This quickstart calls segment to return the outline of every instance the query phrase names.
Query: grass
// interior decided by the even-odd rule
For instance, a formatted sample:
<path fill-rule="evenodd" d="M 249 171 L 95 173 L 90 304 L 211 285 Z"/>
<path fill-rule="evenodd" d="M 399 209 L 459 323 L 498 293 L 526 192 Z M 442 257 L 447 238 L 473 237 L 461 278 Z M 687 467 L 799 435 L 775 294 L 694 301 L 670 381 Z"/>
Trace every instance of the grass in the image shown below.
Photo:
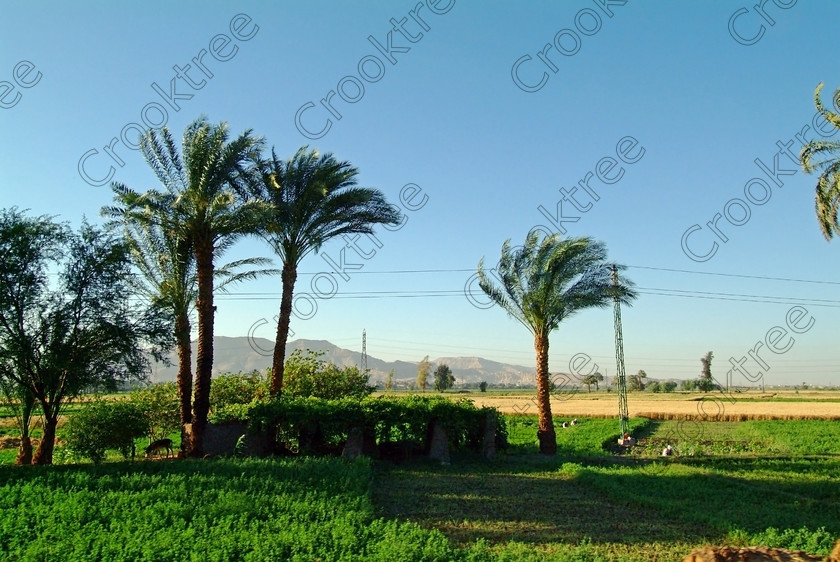
<path fill-rule="evenodd" d="M 709 456 L 687 456 L 654 461 L 633 455 L 613 456 L 595 444 L 611 442 L 615 435 L 615 421 L 595 419 L 558 432 L 558 457 L 537 456 L 532 438 L 514 433 L 514 454 L 503 455 L 493 464 L 470 462 L 444 467 L 429 465 L 394 466 L 378 465 L 375 474 L 374 498 L 381 516 L 401 518 L 442 532 L 458 544 L 469 545 L 484 539 L 499 559 L 564 560 L 679 560 L 695 547 L 710 543 L 743 546 L 760 544 L 826 555 L 840 535 L 840 457 L 816 455 L 826 451 L 837 455 L 836 422 L 708 422 L 704 441 L 721 444 L 732 440 L 734 435 L 759 437 L 771 443 L 794 443 L 787 452 L 805 456 L 781 458 L 753 458 L 767 452 L 765 446 L 751 457 L 725 452 L 721 446 L 709 446 Z M 675 422 L 632 420 L 636 434 L 645 439 L 673 432 Z M 510 416 L 509 422 L 524 421 L 528 418 Z M 563 439 L 571 440 L 564 448 Z"/>
<path fill-rule="evenodd" d="M 573 418 L 555 417 L 554 422 L 558 447 L 558 456 L 607 456 L 611 452 L 604 447 L 617 440 L 619 436 L 619 427 L 616 419 L 590 418 L 581 419 L 579 424 L 562 427 L 563 422 L 571 422 Z M 506 416 L 508 431 L 508 439 L 512 446 L 510 453 L 534 453 L 538 451 L 538 442 L 536 436 L 538 421 L 537 416 L 519 415 Z M 640 418 L 630 420 L 631 433 L 636 433 L 642 431 L 653 422 Z"/>
<path fill-rule="evenodd" d="M 829 421 L 703 422 L 699 427 L 678 422 L 633 418 L 629 423 L 640 444 L 626 451 L 614 445 L 618 432 L 616 419 L 584 419 L 570 428 L 557 427 L 558 456 L 537 455 L 536 416 L 506 416 L 512 446 L 488 464 L 467 453 L 454 453 L 450 467 L 424 461 L 400 465 L 365 460 L 349 463 L 327 458 L 190 460 L 150 462 L 107 462 L 101 466 L 0 467 L 0 558 L 83 560 L 399 560 L 620 561 L 679 560 L 694 548 L 705 544 L 764 545 L 827 554 L 840 532 L 840 424 Z M 664 459 L 658 455 L 666 442 L 674 447 L 677 455 Z M 14 459 L 15 450 L 0 450 L 0 462 Z M 556 417 L 558 426 L 569 417 Z"/>
<path fill-rule="evenodd" d="M 639 439 L 639 444 L 628 452 L 634 456 L 659 456 L 665 446 L 672 445 L 676 456 L 718 456 L 722 455 L 773 456 L 840 455 L 840 423 L 828 420 L 758 420 L 739 422 L 728 422 L 672 420 L 660 421 L 651 420 L 641 431 L 634 433 Z"/>
<path fill-rule="evenodd" d="M 415 524 L 375 518 L 370 495 L 370 462 L 363 460 L 348 464 L 337 459 L 303 459 L 184 461 L 136 463 L 111 463 L 98 466 L 0 467 L 0 558 L 20 560 L 307 560 L 435 560 L 482 559 L 483 545 L 475 545 L 470 552 L 452 547 L 442 534 L 422 529 Z"/>
<path fill-rule="evenodd" d="M 690 525 L 658 514 L 654 511 L 612 500 L 590 486 L 580 486 L 574 473 L 558 471 L 558 460 L 530 456 L 491 465 L 477 464 L 467 468 L 420 466 L 400 467 L 380 466 L 375 476 L 374 495 L 379 515 L 417 522 L 424 527 L 441 531 L 457 543 L 464 545 L 480 540 L 488 541 L 502 560 L 516 553 L 524 559 L 547 560 L 563 560 L 571 557 L 644 560 L 678 559 L 707 538 Z"/>

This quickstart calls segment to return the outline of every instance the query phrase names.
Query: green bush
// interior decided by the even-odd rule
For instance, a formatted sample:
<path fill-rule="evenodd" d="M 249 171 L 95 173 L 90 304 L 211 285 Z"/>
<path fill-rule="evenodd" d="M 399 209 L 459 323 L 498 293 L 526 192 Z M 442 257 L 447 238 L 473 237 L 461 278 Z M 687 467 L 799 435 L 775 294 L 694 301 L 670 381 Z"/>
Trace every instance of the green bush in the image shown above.
<path fill-rule="evenodd" d="M 660 393 L 663 389 L 663 387 L 661 383 L 657 381 L 655 381 L 648 384 L 647 387 L 648 390 L 654 393 Z"/>
<path fill-rule="evenodd" d="M 480 449 L 485 420 L 488 412 L 496 417 L 497 435 L 506 435 L 504 418 L 493 408 L 478 408 L 466 397 L 454 402 L 442 397 L 429 397 L 412 395 L 398 398 L 377 398 L 329 400 L 312 397 L 296 397 L 284 395 L 270 402 L 257 404 L 246 413 L 252 431 L 271 431 L 293 448 L 299 447 L 306 450 L 314 440 L 325 445 L 338 445 L 344 442 L 350 429 L 357 426 L 373 435 L 378 443 L 406 441 L 421 445 L 425 442 L 430 425 L 436 420 L 440 420 L 451 446 Z M 236 421 L 232 414 L 226 421 Z"/>
<path fill-rule="evenodd" d="M 663 384 L 663 389 L 666 393 L 670 393 L 674 391 L 677 387 L 677 383 L 674 381 L 668 381 Z"/>
<path fill-rule="evenodd" d="M 714 390 L 717 386 L 713 379 L 709 378 L 701 378 L 695 381 L 695 388 L 699 390 L 707 393 Z"/>
<path fill-rule="evenodd" d="M 269 395 L 269 378 L 255 370 L 249 373 L 228 373 L 215 376 L 211 382 L 210 399 L 211 409 L 215 411 L 231 405 L 251 404 L 266 399 Z"/>
<path fill-rule="evenodd" d="M 174 382 L 154 384 L 134 391 L 130 394 L 130 399 L 142 412 L 146 419 L 150 440 L 164 438 L 168 434 L 178 432 L 180 428 L 180 416 L 179 412 L 180 406 L 177 387 Z"/>
<path fill-rule="evenodd" d="M 696 382 L 698 381 L 692 380 L 683 380 L 681 384 L 681 390 L 686 391 L 691 391 L 695 389 L 696 387 Z"/>
<path fill-rule="evenodd" d="M 71 417 L 67 427 L 68 447 L 71 452 L 97 463 L 103 462 L 107 449 L 117 449 L 125 458 L 134 457 L 134 439 L 145 436 L 149 433 L 148 421 L 142 409 L 136 404 L 127 400 L 113 401 L 97 400 L 87 404 Z"/>
<path fill-rule="evenodd" d="M 324 353 L 307 350 L 304 357 L 300 350 L 295 350 L 286 360 L 284 369 L 283 392 L 295 396 L 320 398 L 330 400 L 345 398 L 354 398 L 359 399 L 369 396 L 376 388 L 368 384 L 370 375 L 359 371 L 358 367 L 352 366 L 341 368 L 318 358 Z"/>

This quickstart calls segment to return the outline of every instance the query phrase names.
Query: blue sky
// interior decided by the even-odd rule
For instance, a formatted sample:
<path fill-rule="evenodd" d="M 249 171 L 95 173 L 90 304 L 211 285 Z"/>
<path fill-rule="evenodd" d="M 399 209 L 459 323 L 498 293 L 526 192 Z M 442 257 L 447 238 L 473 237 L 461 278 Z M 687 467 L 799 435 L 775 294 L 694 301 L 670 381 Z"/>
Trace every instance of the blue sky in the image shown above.
<path fill-rule="evenodd" d="M 840 6 L 830 1 L 766 3 L 763 15 L 748 2 L 490 2 L 443 0 L 416 8 L 413 2 L 202 2 L 119 4 L 101 2 L 8 4 L 0 28 L 0 102 L 0 187 L 3 203 L 79 223 L 83 215 L 97 222 L 100 207 L 111 202 L 107 177 L 140 190 L 156 186 L 139 152 L 126 147 L 138 134 L 132 123 L 167 124 L 176 134 L 201 113 L 213 121 L 228 121 L 234 133 L 251 128 L 285 157 L 305 143 L 357 165 L 362 185 L 375 186 L 403 208 L 408 220 L 398 231 L 377 230 L 376 238 L 332 242 L 303 261 L 292 328 L 296 337 L 325 340 L 358 351 L 365 328 L 368 353 L 386 360 L 471 355 L 529 366 L 535 361 L 530 333 L 498 309 L 473 307 L 464 290 L 481 256 L 494 263 L 504 240 L 522 241 L 530 229 L 541 226 L 601 240 L 640 288 L 640 299 L 623 313 L 627 373 L 642 369 L 654 378 L 694 378 L 704 352 L 714 351 L 713 374 L 722 381 L 733 357 L 752 377 L 761 370 L 766 384 L 840 384 L 836 313 L 840 302 L 840 242 L 826 243 L 813 216 L 814 177 L 805 175 L 785 152 L 798 154 L 802 139 L 815 138 L 813 89 L 825 81 L 825 102 L 840 84 L 832 38 Z M 570 357 L 585 352 L 609 375 L 615 374 L 612 310 L 592 310 L 570 318 L 551 336 L 550 369 L 568 372 Z M 278 277 L 242 285 L 218 299 L 217 335 L 271 337 L 281 289 Z M 226 256 L 271 255 L 259 240 L 245 240 Z M 580 219 L 550 225 L 563 196 L 562 214 Z M 337 263 L 344 248 L 343 276 L 325 258 Z M 735 373 L 733 384 L 747 384 L 744 373 Z M 597 201 L 578 184 L 587 179 Z"/>

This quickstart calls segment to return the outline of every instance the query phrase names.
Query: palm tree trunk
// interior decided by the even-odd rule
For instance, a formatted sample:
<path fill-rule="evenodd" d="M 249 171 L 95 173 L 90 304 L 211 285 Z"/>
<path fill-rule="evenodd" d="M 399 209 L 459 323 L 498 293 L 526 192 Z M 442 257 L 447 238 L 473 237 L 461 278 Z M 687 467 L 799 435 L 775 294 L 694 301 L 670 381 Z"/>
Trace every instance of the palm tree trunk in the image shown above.
<path fill-rule="evenodd" d="M 32 464 L 37 465 L 41 465 L 52 464 L 53 458 L 53 453 L 55 441 L 55 433 L 57 425 L 57 415 L 45 415 L 45 419 L 42 438 L 32 460 Z"/>
<path fill-rule="evenodd" d="M 535 338 L 535 347 L 537 362 L 536 367 L 537 401 L 539 421 L 538 436 L 540 449 L 540 453 L 550 455 L 556 454 L 556 436 L 552 417 L 550 401 L 550 387 L 548 364 L 549 339 L 547 335 L 537 334 Z"/>
<path fill-rule="evenodd" d="M 213 277 L 214 273 L 212 240 L 202 240 L 197 242 L 195 250 L 198 291 L 197 311 L 198 315 L 198 330 L 197 363 L 195 379 L 195 394 L 193 406 L 194 410 L 190 443 L 188 454 L 193 457 L 203 457 L 203 441 L 209 410 L 209 400 L 213 361 L 214 308 L 213 301 Z"/>
<path fill-rule="evenodd" d="M 28 435 L 21 437 L 19 448 L 14 464 L 17 465 L 28 465 L 32 464 L 33 454 L 31 439 Z"/>
<path fill-rule="evenodd" d="M 175 321 L 175 332 L 179 365 L 177 376 L 177 385 L 180 404 L 181 450 L 186 452 L 187 446 L 187 440 L 186 425 L 192 422 L 192 403 L 191 399 L 192 391 L 191 349 L 189 317 L 187 312 L 177 314 Z"/>
<path fill-rule="evenodd" d="M 270 397 L 275 397 L 282 391 L 284 371 L 285 350 L 289 332 L 293 295 L 297 274 L 296 263 L 290 256 L 286 256 L 282 271 L 282 291 L 281 304 L 272 365 L 272 373 L 270 389 Z"/>

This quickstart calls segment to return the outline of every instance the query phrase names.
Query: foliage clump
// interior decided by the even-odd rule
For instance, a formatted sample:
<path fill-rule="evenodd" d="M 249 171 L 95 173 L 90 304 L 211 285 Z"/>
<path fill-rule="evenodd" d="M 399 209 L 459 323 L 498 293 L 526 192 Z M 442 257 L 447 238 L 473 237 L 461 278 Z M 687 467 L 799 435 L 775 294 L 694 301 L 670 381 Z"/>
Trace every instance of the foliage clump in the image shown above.
<path fill-rule="evenodd" d="M 259 371 L 255 370 L 248 373 L 227 373 L 218 375 L 212 379 L 210 394 L 211 407 L 213 411 L 233 405 L 242 405 L 253 404 L 268 398 L 269 388 L 268 376 L 262 375 Z"/>
<path fill-rule="evenodd" d="M 134 439 L 148 435 L 149 429 L 148 419 L 140 406 L 136 403 L 126 400 L 105 401 L 100 399 L 86 405 L 69 419 L 67 433 L 69 450 L 73 453 L 89 459 L 97 464 L 103 462 L 107 449 L 116 449 L 127 459 L 135 456 Z"/>
<path fill-rule="evenodd" d="M 296 350 L 285 360 L 284 385 L 283 392 L 292 396 L 301 397 L 312 397 L 333 400 L 345 398 L 361 399 L 371 394 L 375 390 L 375 386 L 369 384 L 370 373 L 362 373 L 357 366 L 340 367 L 319 358 L 325 353 L 310 350 L 306 350 L 306 355 L 302 354 L 301 350 Z"/>

